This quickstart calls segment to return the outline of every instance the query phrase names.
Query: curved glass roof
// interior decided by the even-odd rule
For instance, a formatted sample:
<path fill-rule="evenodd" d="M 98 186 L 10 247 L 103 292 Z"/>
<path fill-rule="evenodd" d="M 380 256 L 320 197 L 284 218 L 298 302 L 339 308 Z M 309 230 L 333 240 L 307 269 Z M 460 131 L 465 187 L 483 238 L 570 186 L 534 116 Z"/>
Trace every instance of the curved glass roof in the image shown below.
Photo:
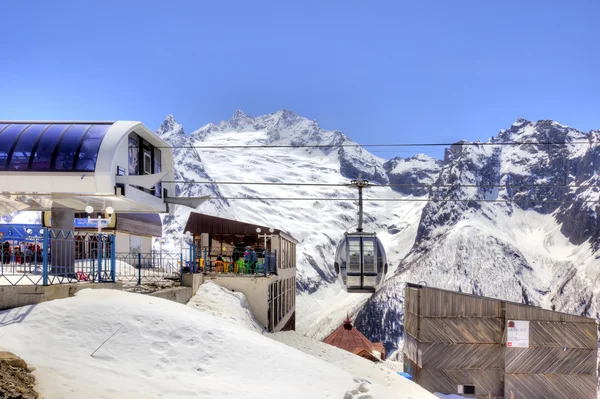
<path fill-rule="evenodd" d="M 112 123 L 12 123 L 0 122 L 0 170 L 24 171 L 22 170 L 45 171 L 94 171 L 98 153 L 102 140 Z"/>

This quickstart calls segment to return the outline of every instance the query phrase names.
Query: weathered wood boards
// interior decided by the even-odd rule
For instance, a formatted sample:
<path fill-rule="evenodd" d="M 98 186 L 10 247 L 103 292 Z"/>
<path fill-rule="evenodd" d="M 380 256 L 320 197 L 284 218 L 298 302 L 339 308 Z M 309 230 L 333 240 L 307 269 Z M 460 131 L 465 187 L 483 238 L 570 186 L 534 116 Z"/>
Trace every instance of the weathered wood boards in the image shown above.
<path fill-rule="evenodd" d="M 418 383 L 424 388 L 432 392 L 451 392 L 456 393 L 457 387 L 456 381 L 461 381 L 465 384 L 474 385 L 476 394 L 482 396 L 492 395 L 494 397 L 501 397 L 505 394 L 503 392 L 502 370 L 434 370 L 425 368 L 421 370 L 421 377 Z M 530 399 L 527 396 L 522 398 Z"/>
<path fill-rule="evenodd" d="M 498 318 L 422 318 L 420 326 L 419 342 L 444 342 L 460 344 L 463 343 L 501 343 L 503 323 L 502 319 Z"/>
<path fill-rule="evenodd" d="M 597 396 L 597 377 L 590 375 L 560 375 L 510 374 L 505 376 L 505 397 L 510 398 L 510 393 L 513 392 L 516 398 L 537 399 L 561 398 L 570 399 L 595 399 Z"/>
<path fill-rule="evenodd" d="M 475 387 L 475 397 L 509 398 L 512 391 L 517 399 L 556 398 L 596 398 L 598 327 L 595 319 L 555 312 L 534 307 L 427 287 L 407 285 L 405 296 L 405 313 L 404 317 L 405 335 L 404 360 L 415 381 L 430 391 L 450 394 L 457 393 L 458 385 L 470 385 Z M 509 320 L 528 321 L 528 348 L 507 347 L 507 324 Z"/>

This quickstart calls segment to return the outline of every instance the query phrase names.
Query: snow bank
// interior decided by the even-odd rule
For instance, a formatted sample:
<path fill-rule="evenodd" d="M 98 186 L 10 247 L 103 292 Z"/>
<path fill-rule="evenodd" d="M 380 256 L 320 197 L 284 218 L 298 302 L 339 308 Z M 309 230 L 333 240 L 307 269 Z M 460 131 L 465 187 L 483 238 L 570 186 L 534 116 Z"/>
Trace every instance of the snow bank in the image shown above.
<path fill-rule="evenodd" d="M 212 315 L 220 317 L 226 321 L 242 326 L 252 331 L 263 332 L 264 328 L 254 317 L 244 294 L 240 292 L 233 292 L 216 284 L 210 280 L 200 286 L 196 294 L 188 303 L 188 305 Z"/>
<path fill-rule="evenodd" d="M 111 290 L 86 290 L 81 291 L 74 297 L 0 312 L 0 350 L 8 350 L 23 358 L 34 368 L 39 391 L 44 399 L 63 398 L 126 398 L 130 399 L 155 397 L 170 398 L 326 398 L 391 397 L 407 399 L 411 397 L 389 391 L 386 387 L 370 386 L 367 396 L 360 391 L 360 382 L 349 373 L 332 365 L 228 321 L 188 306 L 153 297 Z M 411 396 L 418 399 L 434 396 Z"/>
<path fill-rule="evenodd" d="M 304 336 L 294 331 L 274 333 L 270 335 L 274 340 L 278 341 L 325 361 L 350 373 L 362 381 L 367 381 L 376 385 L 372 386 L 368 393 L 374 397 L 394 397 L 419 398 L 436 398 L 433 395 L 418 385 L 400 376 L 386 365 L 382 363 L 375 363 L 338 348 Z M 394 396 L 399 394 L 402 396 Z"/>
<path fill-rule="evenodd" d="M 468 399 L 464 397 L 454 394 L 446 395 L 439 393 L 435 393 L 435 396 L 441 399 Z"/>

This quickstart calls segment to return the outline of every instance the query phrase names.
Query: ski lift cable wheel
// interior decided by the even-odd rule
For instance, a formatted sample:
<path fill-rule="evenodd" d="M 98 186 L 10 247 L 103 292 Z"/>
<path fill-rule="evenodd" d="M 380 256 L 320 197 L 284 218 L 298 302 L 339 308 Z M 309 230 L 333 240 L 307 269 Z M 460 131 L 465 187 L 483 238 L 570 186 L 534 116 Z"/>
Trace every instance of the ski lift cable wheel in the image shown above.
<path fill-rule="evenodd" d="M 360 174 L 356 180 L 351 181 L 350 186 L 358 188 L 358 223 L 354 232 L 344 231 L 344 238 L 337 244 L 334 265 L 338 279 L 344 290 L 350 293 L 374 293 L 381 287 L 388 269 L 385 251 L 381 242 L 374 232 L 363 232 L 363 203 L 362 190 L 369 186 L 369 182 L 364 180 Z"/>

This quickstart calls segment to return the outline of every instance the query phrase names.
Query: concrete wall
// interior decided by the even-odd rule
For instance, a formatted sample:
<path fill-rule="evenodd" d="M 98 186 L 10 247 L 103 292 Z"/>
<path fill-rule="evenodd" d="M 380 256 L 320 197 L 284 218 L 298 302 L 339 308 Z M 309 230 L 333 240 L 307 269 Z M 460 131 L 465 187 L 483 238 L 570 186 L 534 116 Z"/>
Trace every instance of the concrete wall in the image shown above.
<path fill-rule="evenodd" d="M 56 299 L 64 299 L 75 295 L 75 293 L 82 289 L 122 289 L 122 283 L 94 283 L 90 284 L 84 283 L 78 284 L 65 284 L 46 286 L 0 286 L 0 310 L 36 304 Z"/>
<path fill-rule="evenodd" d="M 192 295 L 195 295 L 197 291 L 201 284 L 203 284 L 204 280 L 204 275 L 199 273 L 195 273 L 197 274 L 184 274 L 182 278 L 182 286 L 189 287 L 193 288 L 192 289 Z"/>
<path fill-rule="evenodd" d="M 182 280 L 182 286 L 180 287 L 165 289 L 154 292 L 147 295 L 169 300 L 183 304 L 187 304 L 191 298 L 195 295 L 198 289 L 203 282 L 203 275 L 198 273 L 196 274 L 184 274 Z"/>
<path fill-rule="evenodd" d="M 243 293 L 246 297 L 253 313 L 254 317 L 266 328 L 268 328 L 268 291 L 271 283 L 276 278 L 264 277 L 227 276 L 211 275 L 206 275 L 204 281 L 212 281 L 221 286 L 230 290 Z"/>
<path fill-rule="evenodd" d="M 187 304 L 193 295 L 193 291 L 191 287 L 178 287 L 174 288 L 163 289 L 149 294 L 147 295 L 160 298 L 176 302 L 183 304 Z"/>

